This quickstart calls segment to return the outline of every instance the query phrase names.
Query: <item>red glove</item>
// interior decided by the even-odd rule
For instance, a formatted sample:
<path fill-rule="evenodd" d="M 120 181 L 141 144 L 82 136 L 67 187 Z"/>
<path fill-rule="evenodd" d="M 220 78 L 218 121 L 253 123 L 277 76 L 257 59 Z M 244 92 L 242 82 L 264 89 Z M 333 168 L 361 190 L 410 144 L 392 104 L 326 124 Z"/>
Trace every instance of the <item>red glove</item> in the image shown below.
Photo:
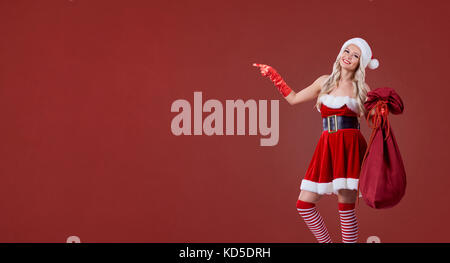
<path fill-rule="evenodd" d="M 285 97 L 289 95 L 292 91 L 292 90 L 286 83 L 275 69 L 270 66 L 264 64 L 260 64 L 254 63 L 253 66 L 258 67 L 259 67 L 262 76 L 266 76 L 270 78 L 270 79 L 275 85 L 278 89 L 281 94 Z"/>

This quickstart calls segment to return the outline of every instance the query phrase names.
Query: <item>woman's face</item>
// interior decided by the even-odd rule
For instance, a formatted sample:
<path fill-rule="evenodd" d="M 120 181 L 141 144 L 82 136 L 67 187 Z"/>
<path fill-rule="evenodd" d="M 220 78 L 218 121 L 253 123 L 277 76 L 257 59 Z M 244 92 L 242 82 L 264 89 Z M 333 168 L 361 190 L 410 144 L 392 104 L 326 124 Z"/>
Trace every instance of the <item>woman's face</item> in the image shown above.
<path fill-rule="evenodd" d="M 340 63 L 341 67 L 350 71 L 355 71 L 359 64 L 361 52 L 359 48 L 355 45 L 353 44 L 349 44 L 344 50 L 342 54 L 340 59 Z"/>

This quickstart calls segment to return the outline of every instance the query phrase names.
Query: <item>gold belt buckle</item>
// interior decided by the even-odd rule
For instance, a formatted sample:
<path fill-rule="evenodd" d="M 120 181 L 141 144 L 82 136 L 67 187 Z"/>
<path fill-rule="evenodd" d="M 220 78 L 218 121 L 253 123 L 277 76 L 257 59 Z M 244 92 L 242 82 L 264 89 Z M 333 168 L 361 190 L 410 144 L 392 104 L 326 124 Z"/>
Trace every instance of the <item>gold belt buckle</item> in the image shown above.
<path fill-rule="evenodd" d="M 327 116 L 328 129 L 328 133 L 333 133 L 337 132 L 338 129 L 337 124 L 337 115 L 330 115 L 332 116 Z M 330 130 L 330 118 L 331 118 L 334 117 L 334 128 L 335 128 L 334 130 Z"/>

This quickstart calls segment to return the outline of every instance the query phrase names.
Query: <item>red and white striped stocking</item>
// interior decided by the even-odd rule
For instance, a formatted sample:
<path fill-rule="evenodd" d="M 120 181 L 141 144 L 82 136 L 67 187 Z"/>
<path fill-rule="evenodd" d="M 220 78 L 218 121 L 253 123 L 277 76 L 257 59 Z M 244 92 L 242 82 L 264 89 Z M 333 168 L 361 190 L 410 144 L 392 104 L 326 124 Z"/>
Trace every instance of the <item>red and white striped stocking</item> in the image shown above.
<path fill-rule="evenodd" d="M 319 243 L 331 243 L 332 241 L 324 222 L 320 214 L 317 210 L 314 203 L 305 202 L 298 199 L 297 204 L 297 208 L 298 212 L 302 217 L 308 227 L 315 237 Z"/>
<path fill-rule="evenodd" d="M 358 225 L 355 212 L 355 204 L 338 203 L 339 209 L 341 227 L 342 237 L 342 242 L 345 243 L 356 243 L 358 238 Z"/>

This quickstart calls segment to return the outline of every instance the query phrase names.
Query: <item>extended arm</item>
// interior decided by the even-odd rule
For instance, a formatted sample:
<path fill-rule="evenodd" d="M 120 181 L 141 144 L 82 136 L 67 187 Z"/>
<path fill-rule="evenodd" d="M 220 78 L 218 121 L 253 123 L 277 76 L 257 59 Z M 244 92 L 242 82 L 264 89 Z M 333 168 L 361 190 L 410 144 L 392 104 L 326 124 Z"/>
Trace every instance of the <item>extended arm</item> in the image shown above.
<path fill-rule="evenodd" d="M 293 92 L 289 94 L 286 98 L 290 105 L 294 105 L 300 103 L 316 99 L 320 92 L 322 87 L 322 85 L 328 76 L 327 75 L 323 75 L 314 81 L 312 84 L 298 92 L 297 93 Z"/>
<path fill-rule="evenodd" d="M 322 87 L 322 83 L 325 81 L 328 76 L 325 75 L 320 77 L 315 81 L 311 85 L 297 93 L 292 90 L 286 83 L 282 78 L 278 72 L 272 67 L 267 65 L 254 63 L 252 66 L 259 67 L 262 76 L 270 77 L 270 79 L 290 105 L 294 105 L 303 102 L 311 100 L 317 97 Z"/>

